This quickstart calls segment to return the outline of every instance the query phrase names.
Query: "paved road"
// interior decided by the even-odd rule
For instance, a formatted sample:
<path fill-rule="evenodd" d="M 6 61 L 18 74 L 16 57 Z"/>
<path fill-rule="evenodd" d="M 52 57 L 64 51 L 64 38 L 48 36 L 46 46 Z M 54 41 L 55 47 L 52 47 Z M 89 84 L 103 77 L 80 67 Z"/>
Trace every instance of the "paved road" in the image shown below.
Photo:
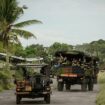
<path fill-rule="evenodd" d="M 94 91 L 92 92 L 82 92 L 80 91 L 80 87 L 79 85 L 75 85 L 71 87 L 71 91 L 66 92 L 68 91 L 59 92 L 55 89 L 54 89 L 52 94 L 51 97 L 51 104 L 49 105 L 95 105 L 95 99 L 98 92 L 98 85 L 95 85 Z M 0 93 L 0 105 L 16 105 L 15 103 L 15 99 L 14 90 L 11 90 L 7 91 Z M 34 100 L 30 99 L 23 99 L 21 103 L 21 105 L 41 105 L 45 104 L 42 100 L 44 99 L 37 99 L 39 100 L 33 99 Z"/>

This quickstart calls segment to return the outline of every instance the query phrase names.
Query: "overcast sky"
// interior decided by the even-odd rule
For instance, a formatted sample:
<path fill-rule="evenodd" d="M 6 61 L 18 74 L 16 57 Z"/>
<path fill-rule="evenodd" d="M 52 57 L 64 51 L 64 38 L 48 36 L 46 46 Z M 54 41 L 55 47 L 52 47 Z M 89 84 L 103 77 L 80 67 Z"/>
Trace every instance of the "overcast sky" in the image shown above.
<path fill-rule="evenodd" d="M 25 10 L 25 14 L 21 17 L 19 21 L 29 20 L 30 19 L 35 19 L 40 20 L 44 23 L 42 24 L 38 24 L 27 27 L 25 27 L 25 29 L 30 31 L 36 35 L 37 39 L 23 40 L 22 38 L 22 42 L 24 46 L 30 45 L 31 44 L 35 44 L 37 43 L 42 44 L 45 46 L 49 46 L 55 42 L 65 43 L 75 45 L 77 44 L 88 43 L 94 40 L 103 39 L 105 40 L 105 0 L 19 0 L 20 4 L 21 5 L 25 5 L 29 8 Z"/>

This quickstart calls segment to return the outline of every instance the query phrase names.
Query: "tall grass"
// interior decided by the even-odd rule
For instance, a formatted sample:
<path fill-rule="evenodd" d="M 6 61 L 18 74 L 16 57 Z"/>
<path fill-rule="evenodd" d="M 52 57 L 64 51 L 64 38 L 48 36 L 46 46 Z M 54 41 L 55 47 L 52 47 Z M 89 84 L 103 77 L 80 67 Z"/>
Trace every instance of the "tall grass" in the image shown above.
<path fill-rule="evenodd" d="M 96 105 L 105 105 L 105 72 L 100 72 L 98 75 L 98 81 L 100 86 L 100 90 L 97 97 L 96 101 Z"/>
<path fill-rule="evenodd" d="M 105 71 L 100 71 L 102 72 L 99 72 L 98 76 L 98 80 L 99 84 L 105 84 Z"/>

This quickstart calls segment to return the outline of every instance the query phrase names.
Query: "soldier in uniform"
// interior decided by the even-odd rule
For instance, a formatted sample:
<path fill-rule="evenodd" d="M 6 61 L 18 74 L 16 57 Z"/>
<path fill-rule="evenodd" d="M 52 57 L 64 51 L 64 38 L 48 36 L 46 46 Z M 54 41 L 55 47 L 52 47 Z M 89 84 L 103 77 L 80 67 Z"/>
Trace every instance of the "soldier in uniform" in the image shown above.
<path fill-rule="evenodd" d="M 84 69 L 84 73 L 87 85 L 88 85 L 88 90 L 91 91 L 93 90 L 93 77 L 94 71 L 90 63 L 86 64 L 85 63 Z"/>

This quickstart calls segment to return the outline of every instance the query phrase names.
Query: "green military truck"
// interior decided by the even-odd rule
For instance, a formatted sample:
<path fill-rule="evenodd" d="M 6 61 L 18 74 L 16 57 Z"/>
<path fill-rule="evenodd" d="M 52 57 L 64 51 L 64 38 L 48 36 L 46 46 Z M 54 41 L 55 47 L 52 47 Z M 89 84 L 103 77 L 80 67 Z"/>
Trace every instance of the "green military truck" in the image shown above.
<path fill-rule="evenodd" d="M 71 85 L 78 84 L 82 85 L 81 86 L 81 89 L 82 91 L 86 91 L 88 86 L 88 90 L 91 91 L 93 90 L 94 80 L 95 78 L 96 80 L 98 71 L 96 71 L 95 67 L 96 67 L 98 59 L 95 59 L 95 57 L 91 57 L 83 53 L 84 52 L 74 51 L 68 52 L 64 51 L 60 51 L 55 53 L 56 61 L 55 59 L 56 63 L 55 62 L 54 67 L 53 71 L 56 75 L 57 76 L 57 80 L 58 86 L 57 84 L 58 91 L 63 91 L 64 87 L 64 85 L 66 90 L 70 90 Z"/>
<path fill-rule="evenodd" d="M 15 81 L 14 81 L 16 85 L 16 104 L 20 104 L 23 97 L 24 98 L 32 98 L 32 99 L 36 98 L 40 98 L 40 97 L 44 98 L 44 101 L 48 104 L 50 104 L 50 99 L 51 89 L 50 84 L 52 83 L 52 79 L 51 81 L 49 74 L 50 76 L 49 71 L 50 71 L 48 65 L 43 65 L 39 64 L 41 65 L 37 64 L 39 65 L 33 64 L 17 64 L 16 67 Z"/>

